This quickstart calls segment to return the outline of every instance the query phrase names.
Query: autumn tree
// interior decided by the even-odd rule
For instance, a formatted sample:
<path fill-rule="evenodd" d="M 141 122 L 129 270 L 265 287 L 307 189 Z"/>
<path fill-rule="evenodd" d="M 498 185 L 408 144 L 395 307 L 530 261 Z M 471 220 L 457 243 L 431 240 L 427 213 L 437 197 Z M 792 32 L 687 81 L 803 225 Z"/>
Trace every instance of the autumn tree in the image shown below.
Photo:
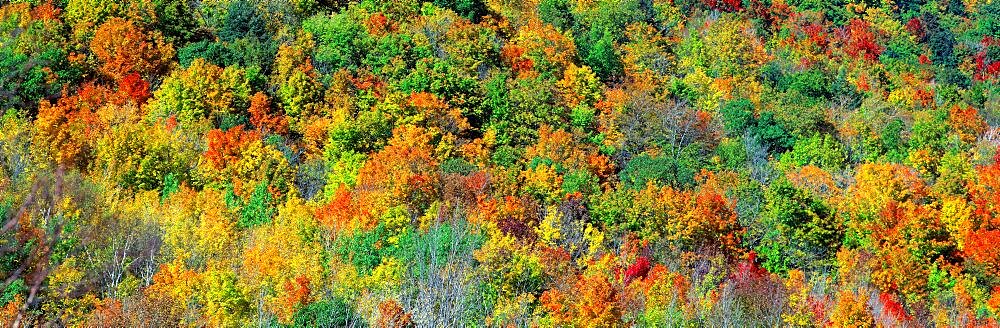
<path fill-rule="evenodd" d="M 90 42 L 90 49 L 98 59 L 103 63 L 100 69 L 102 73 L 114 80 L 118 80 L 132 73 L 138 73 L 145 76 L 162 72 L 168 68 L 169 61 L 174 55 L 174 50 L 171 44 L 165 42 L 160 34 L 147 32 L 131 21 L 115 17 L 108 20 L 99 26 Z"/>

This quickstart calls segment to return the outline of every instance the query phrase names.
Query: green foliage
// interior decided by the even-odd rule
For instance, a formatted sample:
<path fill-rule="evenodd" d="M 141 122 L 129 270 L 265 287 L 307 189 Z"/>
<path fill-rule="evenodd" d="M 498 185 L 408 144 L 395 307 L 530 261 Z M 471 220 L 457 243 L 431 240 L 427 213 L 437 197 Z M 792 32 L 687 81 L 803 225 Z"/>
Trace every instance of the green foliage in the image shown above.
<path fill-rule="evenodd" d="M 749 159 L 744 143 L 742 139 L 726 139 L 717 146 L 715 150 L 719 158 L 721 166 L 720 169 L 739 171 L 744 169 Z"/>
<path fill-rule="evenodd" d="M 367 158 L 365 154 L 352 151 L 346 151 L 335 157 L 328 158 L 327 165 L 330 171 L 326 177 L 326 193 L 329 197 L 338 187 L 345 186 L 352 189 L 357 183 L 357 177 L 359 169 L 363 166 Z"/>
<path fill-rule="evenodd" d="M 161 202 L 162 202 L 169 198 L 173 194 L 179 191 L 180 184 L 176 176 L 172 173 L 165 176 L 162 184 L 163 186 L 161 190 Z"/>
<path fill-rule="evenodd" d="M 538 9 L 539 16 L 543 22 L 550 24 L 561 30 L 566 30 L 574 25 L 574 18 L 570 10 L 568 1 L 564 0 L 543 0 L 539 2 Z"/>
<path fill-rule="evenodd" d="M 565 194 L 572 194 L 578 192 L 587 195 L 595 193 L 599 189 L 598 178 L 586 170 L 574 170 L 566 174 L 563 179 L 562 190 Z"/>
<path fill-rule="evenodd" d="M 157 20 L 156 29 L 162 31 L 167 40 L 172 42 L 177 46 L 193 41 L 196 37 L 198 32 L 199 26 L 195 11 L 188 1 L 180 0 L 154 0 L 155 10 Z"/>
<path fill-rule="evenodd" d="M 484 16 L 487 13 L 485 5 L 482 0 L 434 0 L 433 4 L 437 6 L 450 9 L 457 13 L 461 17 L 475 21 L 478 21 L 480 17 Z"/>
<path fill-rule="evenodd" d="M 388 115 L 380 111 L 374 110 L 360 112 L 357 117 L 340 124 L 333 125 L 329 131 L 329 140 L 325 152 L 325 156 L 328 160 L 339 157 L 345 152 L 352 151 L 364 153 L 381 149 L 391 136 L 393 123 Z"/>
<path fill-rule="evenodd" d="M 843 226 L 831 208 L 820 200 L 805 191 L 797 189 L 784 179 L 771 185 L 766 194 L 766 201 L 756 233 L 761 234 L 760 244 L 755 248 L 763 260 L 763 265 L 768 271 L 781 273 L 793 268 L 802 269 L 819 269 L 832 264 L 832 257 L 840 245 L 843 235 Z"/>
<path fill-rule="evenodd" d="M 268 24 L 256 7 L 255 5 L 245 0 L 235 0 L 230 3 L 222 27 L 218 33 L 219 37 L 225 41 L 232 41 L 245 38 L 253 38 L 265 42 L 271 38 L 271 34 L 268 28 Z"/>
<path fill-rule="evenodd" d="M 725 133 L 732 138 L 740 137 L 748 135 L 756 136 L 771 150 L 777 152 L 781 152 L 792 146 L 795 140 L 781 123 L 777 121 L 772 112 L 766 112 L 760 113 L 759 117 L 755 117 L 755 110 L 753 105 L 749 100 L 743 99 L 736 99 L 738 100 L 727 102 L 720 110 L 720 114 L 722 118 Z"/>
<path fill-rule="evenodd" d="M 272 218 L 277 212 L 272 203 L 273 198 L 268 188 L 267 184 L 262 182 L 255 187 L 246 204 L 241 207 L 239 219 L 237 223 L 241 228 L 250 228 L 270 222 Z"/>
<path fill-rule="evenodd" d="M 829 85 L 831 84 L 830 78 L 827 73 L 817 70 L 807 70 L 805 71 L 797 72 L 785 77 L 786 89 L 795 91 L 812 98 L 826 98 L 832 95 Z"/>
<path fill-rule="evenodd" d="M 948 126 L 946 122 L 947 114 L 944 110 L 939 111 L 925 112 L 921 115 L 917 116 L 912 128 L 909 140 L 909 146 L 911 150 L 926 150 L 937 156 L 942 155 L 947 147 Z"/>
<path fill-rule="evenodd" d="M 353 69 L 358 68 L 366 54 L 373 50 L 374 40 L 370 37 L 361 21 L 362 12 L 356 9 L 351 9 L 342 13 L 331 15 L 316 15 L 303 22 L 303 30 L 312 34 L 317 44 L 314 56 L 317 68 L 322 72 L 333 72 L 342 68 Z"/>
<path fill-rule="evenodd" d="M 607 80 L 621 75 L 623 70 L 621 59 L 615 47 L 615 43 L 612 31 L 608 30 L 601 31 L 591 30 L 591 34 L 590 38 L 594 40 L 591 46 L 586 49 L 586 54 L 583 59 L 584 63 L 593 68 L 595 73 L 604 80 Z"/>
<path fill-rule="evenodd" d="M 720 113 L 726 134 L 732 138 L 738 137 L 742 137 L 747 130 L 755 127 L 756 122 L 753 104 L 748 99 L 738 99 L 733 101 L 728 102 L 720 109 Z"/>
<path fill-rule="evenodd" d="M 265 74 L 271 69 L 272 61 L 277 51 L 277 47 L 274 43 L 266 42 L 250 38 L 245 38 L 227 42 L 201 41 L 191 43 L 178 50 L 178 60 L 181 65 L 186 67 L 191 65 L 195 60 L 200 58 L 217 66 L 236 66 L 245 67 L 248 78 L 253 77 L 249 74 L 254 70 L 262 70 Z M 258 82 L 253 84 L 260 87 L 262 83 Z"/>
<path fill-rule="evenodd" d="M 595 110 L 584 106 L 579 106 L 571 110 L 570 115 L 570 122 L 571 126 L 583 129 L 589 128 L 595 120 Z"/>
<path fill-rule="evenodd" d="M 426 231 L 415 231 L 409 230 L 399 238 L 398 248 L 394 248 L 395 256 L 404 263 L 409 263 L 413 265 L 409 269 L 411 275 L 420 276 L 429 275 L 452 264 L 458 257 L 471 255 L 473 251 L 479 249 L 485 241 L 484 236 L 471 230 L 467 223 L 463 222 L 435 224 Z"/>
<path fill-rule="evenodd" d="M 591 199 L 589 204 L 589 208 L 591 215 L 595 220 L 609 227 L 621 226 L 631 231 L 637 231 L 641 226 L 642 222 L 635 220 L 636 218 L 630 216 L 629 209 L 633 207 L 633 203 L 636 195 L 636 190 L 629 188 L 615 188 L 617 189 L 608 190 L 598 195 L 594 195 Z"/>
<path fill-rule="evenodd" d="M 635 189 L 643 189 L 649 181 L 664 185 L 668 185 L 676 187 L 690 187 L 694 185 L 696 176 L 705 165 L 700 154 L 700 149 L 696 144 L 681 149 L 675 158 L 667 155 L 652 156 L 644 153 L 633 158 L 627 163 L 619 174 L 619 178 L 625 187 Z"/>
<path fill-rule="evenodd" d="M 446 174 L 456 174 L 467 175 L 479 169 L 477 166 L 461 158 L 449 158 L 440 164 L 439 167 L 442 172 Z"/>
<path fill-rule="evenodd" d="M 388 258 L 398 253 L 401 246 L 397 243 L 387 243 L 390 238 L 395 237 L 390 230 L 384 224 L 380 224 L 370 231 L 355 231 L 337 240 L 333 251 L 336 255 L 349 262 L 363 274 L 369 273 L 382 262 L 383 258 Z"/>
<path fill-rule="evenodd" d="M 16 296 L 21 295 L 23 298 L 24 293 L 28 291 L 28 288 L 25 283 L 23 279 L 17 279 L 5 285 L 2 295 L 0 295 L 0 304 L 6 305 L 15 299 Z"/>
<path fill-rule="evenodd" d="M 757 121 L 755 129 L 752 133 L 758 136 L 762 142 L 774 151 L 780 152 L 785 150 L 792 146 L 795 140 L 793 136 L 786 130 L 784 126 L 775 119 L 773 113 L 769 112 L 761 114 Z"/>
<path fill-rule="evenodd" d="M 29 11 L 16 11 L 13 6 L 7 6 L 9 11 L 0 16 L 0 73 L 0 101 L 0 110 L 15 109 L 30 113 L 34 113 L 39 101 L 43 99 L 51 99 L 60 93 L 63 84 L 78 82 L 84 72 L 76 65 L 71 65 L 67 59 L 69 51 L 63 44 L 66 38 L 61 32 L 62 26 L 57 20 L 32 19 Z"/>
<path fill-rule="evenodd" d="M 357 325 L 356 316 L 350 304 L 343 300 L 335 298 L 336 299 L 325 299 L 310 303 L 299 309 L 295 313 L 292 320 L 292 327 L 311 327 L 322 328 L 343 327 L 352 324 Z M 365 327 L 363 323 L 358 327 Z"/>
<path fill-rule="evenodd" d="M 791 151 L 782 154 L 781 159 L 782 164 L 798 167 L 809 165 L 814 165 L 829 171 L 837 171 L 843 168 L 846 163 L 846 156 L 841 145 L 836 139 L 829 135 L 820 135 L 818 134 L 806 139 L 800 139 L 796 141 Z"/>

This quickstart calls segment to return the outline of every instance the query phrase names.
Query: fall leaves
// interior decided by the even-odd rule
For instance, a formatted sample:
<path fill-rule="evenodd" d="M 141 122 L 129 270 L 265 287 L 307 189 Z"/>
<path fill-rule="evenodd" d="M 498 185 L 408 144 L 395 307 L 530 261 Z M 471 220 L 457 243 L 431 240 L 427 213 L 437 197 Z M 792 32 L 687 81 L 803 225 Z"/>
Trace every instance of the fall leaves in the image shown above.
<path fill-rule="evenodd" d="M 0 275 L 0 322 L 25 326 L 365 326 L 700 327 L 729 326 L 991 326 L 1000 313 L 1000 165 L 997 106 L 1000 63 L 995 2 L 909 2 L 541 0 L 518 3 L 487 1 L 130 1 L 69 0 L 16 2 L 0 6 Z"/>

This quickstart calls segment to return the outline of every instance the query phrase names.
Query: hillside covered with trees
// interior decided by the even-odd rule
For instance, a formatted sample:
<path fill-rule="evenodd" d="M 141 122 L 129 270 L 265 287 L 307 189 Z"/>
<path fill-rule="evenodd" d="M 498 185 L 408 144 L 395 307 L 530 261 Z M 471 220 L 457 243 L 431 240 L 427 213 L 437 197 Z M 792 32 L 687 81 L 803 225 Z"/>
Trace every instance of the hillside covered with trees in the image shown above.
<path fill-rule="evenodd" d="M 998 327 L 1000 307 L 1000 1 L 992 0 L 354 0 L 9 0 L 0 5 L 0 320 L 9 327 Z"/>

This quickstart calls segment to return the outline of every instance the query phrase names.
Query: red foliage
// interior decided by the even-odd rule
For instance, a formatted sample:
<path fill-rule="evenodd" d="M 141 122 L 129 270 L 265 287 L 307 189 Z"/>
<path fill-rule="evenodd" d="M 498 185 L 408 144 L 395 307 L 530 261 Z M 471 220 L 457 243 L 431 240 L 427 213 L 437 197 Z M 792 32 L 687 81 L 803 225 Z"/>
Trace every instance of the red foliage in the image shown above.
<path fill-rule="evenodd" d="M 625 271 L 625 277 L 624 277 L 626 286 L 632 281 L 638 278 L 645 278 L 648 274 L 650 270 L 651 266 L 649 259 L 645 256 L 639 256 L 633 264 L 628 267 Z"/>
<path fill-rule="evenodd" d="M 243 148 L 251 142 L 259 140 L 259 134 L 253 131 L 244 130 L 243 124 L 225 131 L 214 129 L 206 134 L 208 145 L 207 149 L 203 155 L 215 169 L 223 169 L 229 164 L 239 161 Z"/>
<path fill-rule="evenodd" d="M 925 54 L 921 54 L 918 58 L 920 64 L 928 65 L 933 64 L 933 63 L 929 57 Z"/>
<path fill-rule="evenodd" d="M 891 325 L 898 325 L 904 322 L 911 321 L 912 317 L 908 315 L 905 309 L 894 294 L 883 292 L 881 292 L 878 297 L 879 301 L 882 305 L 882 311 L 881 316 L 879 319 L 884 322 L 887 322 Z"/>
<path fill-rule="evenodd" d="M 736 281 L 743 281 L 760 279 L 769 275 L 768 271 L 764 269 L 757 264 L 757 255 L 755 251 L 751 251 L 747 253 L 747 258 L 739 263 L 736 270 L 733 274 Z"/>
<path fill-rule="evenodd" d="M 926 31 L 922 22 L 919 18 L 914 18 L 909 20 L 905 26 L 907 31 L 917 37 L 918 41 L 924 39 L 926 35 Z"/>
<path fill-rule="evenodd" d="M 985 36 L 981 41 L 982 50 L 974 57 L 976 64 L 976 68 L 973 77 L 976 80 L 981 81 L 995 79 L 1000 75 L 1000 58 L 992 58 L 988 55 L 991 49 L 995 47 L 1000 47 L 1000 39 L 993 38 L 992 36 Z"/>
<path fill-rule="evenodd" d="M 534 240 L 536 237 L 534 230 L 525 222 L 512 217 L 506 217 L 501 219 L 497 223 L 498 229 L 505 234 L 515 237 L 521 240 Z"/>
<path fill-rule="evenodd" d="M 377 76 L 370 73 L 364 73 L 358 76 L 349 78 L 352 84 L 357 90 L 368 90 L 372 92 L 374 97 L 381 98 L 386 92 L 385 82 Z"/>
<path fill-rule="evenodd" d="M 119 91 L 124 96 L 125 100 L 131 100 L 138 104 L 144 103 L 151 95 L 149 88 L 149 83 L 143 79 L 137 72 L 133 72 L 128 74 L 118 82 Z"/>
<path fill-rule="evenodd" d="M 751 0 L 749 5 L 746 10 L 750 15 L 750 17 L 754 17 L 759 19 L 764 22 L 771 24 L 773 25 L 772 4 L 766 4 L 762 1 L 758 0 Z"/>
<path fill-rule="evenodd" d="M 742 0 L 704 0 L 705 5 L 714 10 L 726 12 L 737 12 L 743 10 Z"/>
<path fill-rule="evenodd" d="M 534 68 L 534 62 L 525 56 L 526 50 L 522 47 L 512 44 L 507 44 L 501 51 L 501 55 L 504 62 L 510 65 L 512 71 L 519 74 L 519 75 L 530 71 Z"/>
<path fill-rule="evenodd" d="M 826 31 L 825 27 L 819 24 L 811 23 L 803 26 L 803 31 L 808 37 L 808 39 L 820 49 L 826 49 L 829 43 L 828 34 Z"/>
<path fill-rule="evenodd" d="M 876 61 L 885 48 L 877 44 L 875 31 L 869 22 L 858 19 L 852 19 L 846 28 L 840 31 L 841 36 L 844 40 L 845 44 L 844 50 L 853 58 L 863 58 L 869 61 Z"/>

